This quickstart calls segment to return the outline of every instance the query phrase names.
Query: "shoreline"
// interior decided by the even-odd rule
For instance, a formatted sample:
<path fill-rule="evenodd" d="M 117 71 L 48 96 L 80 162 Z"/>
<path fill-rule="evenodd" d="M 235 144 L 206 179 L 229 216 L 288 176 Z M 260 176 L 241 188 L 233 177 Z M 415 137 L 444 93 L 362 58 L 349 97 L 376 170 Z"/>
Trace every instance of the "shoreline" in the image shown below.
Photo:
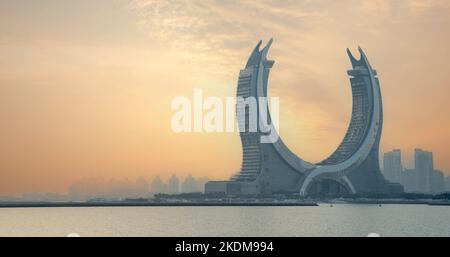
<path fill-rule="evenodd" d="M 390 204 L 409 205 L 407 204 L 416 205 L 443 206 L 450 206 L 450 201 L 411 200 L 395 200 L 391 201 L 387 200 L 366 200 L 352 200 L 333 202 L 335 201 L 316 201 L 304 202 L 300 201 L 296 202 L 227 202 L 132 202 L 122 201 L 100 202 L 0 202 L 0 209 L 5 208 L 53 208 L 76 207 L 272 207 L 286 207 L 319 206 L 319 204 L 326 205 L 353 204 L 357 205 L 362 204 L 379 205 Z"/>
<path fill-rule="evenodd" d="M 20 202 L 14 203 L 10 202 L 8 203 L 0 203 L 0 208 L 46 208 L 69 207 L 209 207 L 207 206 L 216 207 L 231 207 L 235 206 L 250 207 L 277 206 L 281 207 L 288 206 L 318 206 L 317 202 L 230 202 L 226 203 L 218 202 L 30 202 L 26 203 Z"/>

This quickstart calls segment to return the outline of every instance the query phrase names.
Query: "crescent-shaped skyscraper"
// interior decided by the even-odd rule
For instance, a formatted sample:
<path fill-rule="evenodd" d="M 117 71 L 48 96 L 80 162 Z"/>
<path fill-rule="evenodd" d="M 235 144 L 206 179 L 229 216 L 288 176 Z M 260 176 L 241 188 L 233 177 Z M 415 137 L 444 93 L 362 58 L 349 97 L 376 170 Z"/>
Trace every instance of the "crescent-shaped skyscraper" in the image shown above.
<path fill-rule="evenodd" d="M 251 131 L 245 130 L 240 132 L 243 154 L 243 159 L 240 171 L 228 181 L 212 181 L 207 183 L 205 187 L 205 193 L 215 193 L 220 192 L 232 195 L 265 195 L 289 193 L 298 193 L 303 196 L 314 195 L 369 193 L 398 193 L 403 192 L 402 185 L 395 183 L 391 183 L 385 179 L 381 173 L 379 165 L 379 146 L 383 122 L 383 113 L 381 92 L 377 72 L 371 67 L 364 52 L 359 47 L 360 59 L 356 59 L 347 48 L 347 51 L 352 67 L 348 72 L 351 86 L 353 103 L 350 124 L 342 141 L 335 151 L 326 159 L 318 163 L 310 163 L 300 158 L 288 148 L 277 133 L 275 142 L 262 142 L 261 138 L 268 135 L 258 127 L 258 131 Z M 261 49 L 261 40 L 251 54 L 244 69 L 240 71 L 237 88 L 237 96 L 245 99 L 249 97 L 260 98 L 266 98 L 269 73 L 275 61 L 267 59 L 268 52 L 272 43 L 271 39 L 266 46 Z M 258 126 L 261 126 L 261 120 L 271 121 L 270 113 L 266 105 L 261 105 L 258 101 Z M 245 128 L 249 127 L 249 120 L 248 113 L 236 111 L 239 125 Z M 274 126 L 270 124 L 271 133 L 276 133 Z"/>

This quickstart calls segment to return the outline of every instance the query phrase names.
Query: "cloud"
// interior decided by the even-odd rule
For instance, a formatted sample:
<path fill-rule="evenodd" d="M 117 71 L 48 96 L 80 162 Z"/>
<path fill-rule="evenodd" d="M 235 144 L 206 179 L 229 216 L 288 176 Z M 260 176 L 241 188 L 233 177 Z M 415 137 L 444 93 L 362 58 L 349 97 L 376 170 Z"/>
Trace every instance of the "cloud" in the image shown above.
<path fill-rule="evenodd" d="M 379 36 L 387 27 L 397 22 L 409 22 L 428 12 L 444 8 L 449 8 L 449 2 L 444 0 L 428 1 L 387 0 L 365 1 L 348 0 L 338 1 L 276 1 L 272 0 L 254 1 L 246 1 L 230 0 L 226 1 L 208 0 L 180 0 L 176 1 L 150 0 L 133 0 L 127 3 L 127 8 L 135 12 L 138 17 L 139 27 L 151 38 L 180 52 L 183 57 L 195 66 L 208 66 L 210 75 L 218 76 L 224 75 L 228 79 L 236 72 L 237 64 L 242 63 L 246 55 L 259 39 L 268 39 L 274 36 L 277 50 L 273 53 L 282 53 L 285 62 L 294 62 L 304 56 L 304 52 L 314 50 L 323 50 L 325 45 L 333 41 L 336 45 L 340 45 L 365 35 Z"/>
<path fill-rule="evenodd" d="M 283 35 L 287 38 L 294 31 L 293 35 L 302 35 L 297 32 L 302 30 L 302 20 L 316 16 L 317 12 L 302 11 L 301 4 L 296 1 L 289 1 L 281 3 L 270 1 L 255 2 L 251 1 L 169 1 L 135 0 L 128 7 L 136 11 L 140 18 L 139 23 L 142 29 L 146 31 L 150 37 L 157 39 L 172 47 L 182 51 L 184 55 L 192 60 L 205 64 L 221 66 L 221 70 L 228 68 L 223 66 L 242 62 L 242 52 L 247 53 L 256 43 L 261 38 L 267 39 L 272 36 L 278 37 Z"/>

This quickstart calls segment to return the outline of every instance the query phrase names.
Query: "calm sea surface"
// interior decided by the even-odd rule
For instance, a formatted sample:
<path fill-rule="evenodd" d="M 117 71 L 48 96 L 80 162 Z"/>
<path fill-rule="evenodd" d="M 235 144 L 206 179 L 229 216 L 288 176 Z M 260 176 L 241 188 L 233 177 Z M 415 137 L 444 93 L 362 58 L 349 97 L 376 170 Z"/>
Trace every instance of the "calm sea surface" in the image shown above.
<path fill-rule="evenodd" d="M 404 205 L 365 205 L 337 204 L 331 207 L 325 203 L 317 207 L 116 207 L 70 208 L 22 208 L 0 209 L 0 236 L 65 236 L 71 233 L 77 233 L 83 236 L 366 236 L 370 233 L 377 233 L 383 236 L 450 236 L 450 206 Z"/>

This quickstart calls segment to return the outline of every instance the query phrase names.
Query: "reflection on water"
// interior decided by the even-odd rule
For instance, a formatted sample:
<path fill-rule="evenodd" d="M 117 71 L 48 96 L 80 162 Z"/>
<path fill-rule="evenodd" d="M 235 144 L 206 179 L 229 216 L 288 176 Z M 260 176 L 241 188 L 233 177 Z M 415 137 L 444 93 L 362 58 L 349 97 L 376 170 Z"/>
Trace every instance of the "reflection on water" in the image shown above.
<path fill-rule="evenodd" d="M 74 233 L 84 236 L 366 236 L 371 233 L 376 233 L 382 236 L 450 236 L 450 207 L 442 206 L 412 205 L 361 205 L 339 204 L 332 206 L 323 204 L 318 207 L 108 207 L 78 208 L 24 208 L 0 209 L 0 236 L 64 236 Z"/>

